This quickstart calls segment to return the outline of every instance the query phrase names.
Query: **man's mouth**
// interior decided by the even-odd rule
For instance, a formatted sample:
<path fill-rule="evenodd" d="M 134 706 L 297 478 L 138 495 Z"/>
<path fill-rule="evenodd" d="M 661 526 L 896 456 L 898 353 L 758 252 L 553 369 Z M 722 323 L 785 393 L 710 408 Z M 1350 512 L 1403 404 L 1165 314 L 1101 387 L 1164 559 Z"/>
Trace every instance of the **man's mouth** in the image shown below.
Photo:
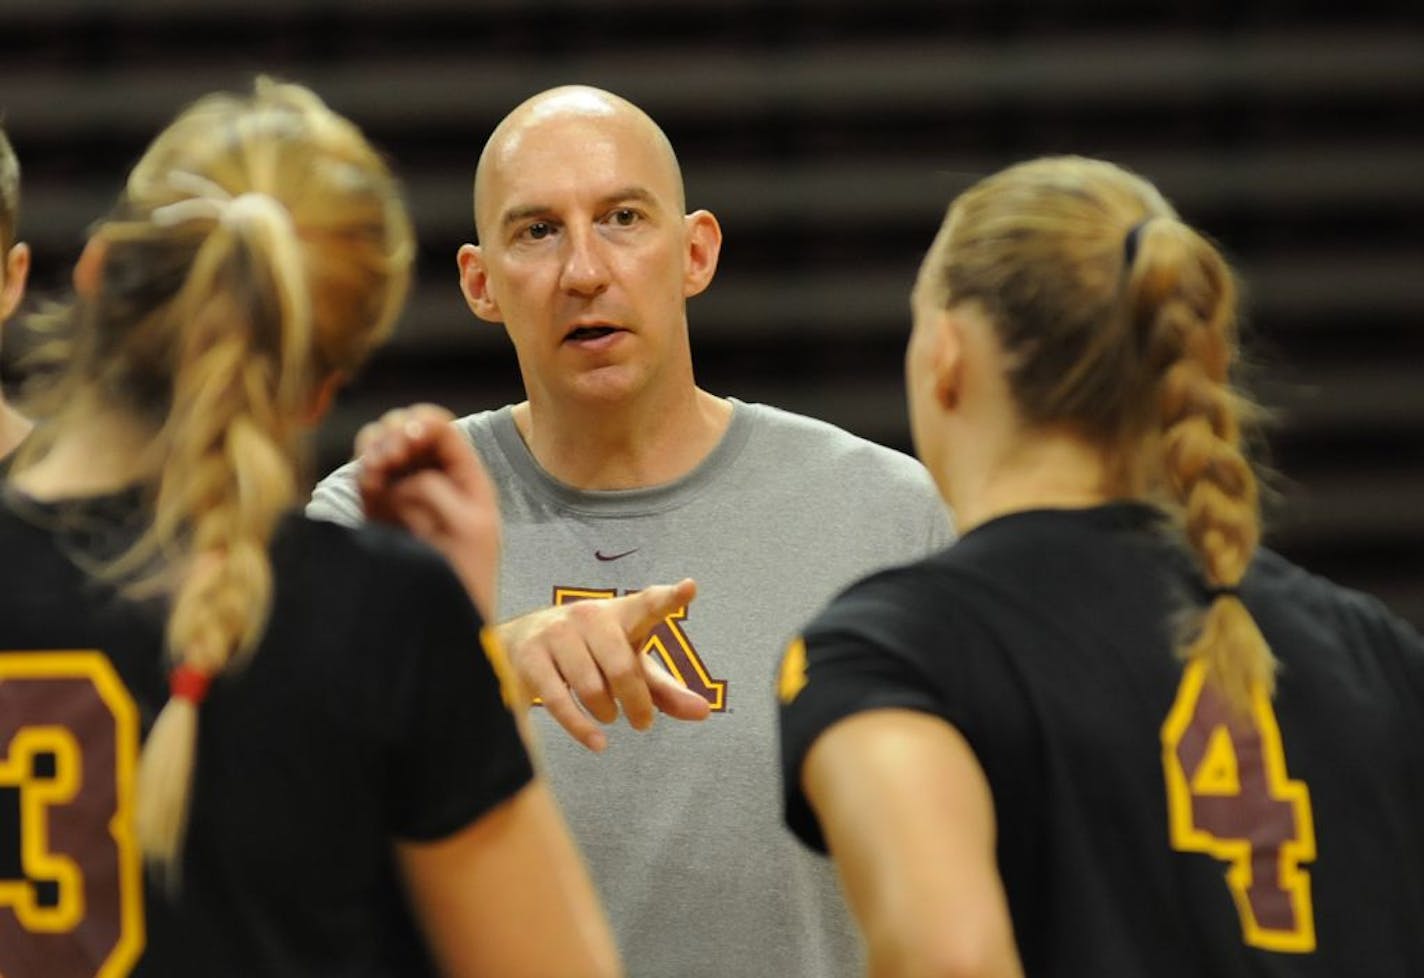
<path fill-rule="evenodd" d="M 577 342 L 598 339 L 618 331 L 615 327 L 604 325 L 577 326 L 566 335 L 565 340 Z"/>

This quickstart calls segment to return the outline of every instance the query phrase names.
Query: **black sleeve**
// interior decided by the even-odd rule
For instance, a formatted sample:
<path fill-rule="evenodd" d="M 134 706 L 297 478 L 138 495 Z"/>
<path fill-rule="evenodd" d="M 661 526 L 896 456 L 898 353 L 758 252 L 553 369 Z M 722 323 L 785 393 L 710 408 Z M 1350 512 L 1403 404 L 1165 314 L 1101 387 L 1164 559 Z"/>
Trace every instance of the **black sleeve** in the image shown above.
<path fill-rule="evenodd" d="M 532 767 L 513 718 L 502 699 L 500 682 L 481 644 L 481 618 L 457 578 L 442 561 L 432 561 L 427 583 L 423 581 L 420 596 L 426 605 L 423 624 L 412 637 L 396 680 L 392 744 L 387 759 L 391 787 L 390 834 L 413 840 L 435 840 L 455 833 L 516 793 L 533 778 Z"/>
<path fill-rule="evenodd" d="M 941 690 L 942 679 L 932 678 L 922 657 L 944 651 L 927 646 L 934 641 L 911 606 L 916 590 L 906 572 L 879 575 L 841 595 L 791 646 L 784 661 L 780 687 L 780 722 L 784 815 L 787 827 L 811 849 L 826 851 L 821 829 L 801 787 L 801 770 L 808 751 L 818 737 L 837 722 L 859 712 L 890 708 L 910 709 L 948 718 Z M 804 648 L 804 674 L 798 659 Z"/>

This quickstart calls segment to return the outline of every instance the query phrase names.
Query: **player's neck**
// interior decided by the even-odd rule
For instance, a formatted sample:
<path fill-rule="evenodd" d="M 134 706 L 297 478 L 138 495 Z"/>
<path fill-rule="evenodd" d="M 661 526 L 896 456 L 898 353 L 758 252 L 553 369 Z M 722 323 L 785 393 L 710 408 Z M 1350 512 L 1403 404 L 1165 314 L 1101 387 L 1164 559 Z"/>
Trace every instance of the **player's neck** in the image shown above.
<path fill-rule="evenodd" d="M 7 456 L 28 436 L 33 426 L 31 422 L 17 411 L 0 394 L 0 458 Z"/>
<path fill-rule="evenodd" d="M 541 467 L 560 481 L 582 490 L 609 490 L 639 488 L 672 482 L 696 468 L 717 445 L 731 420 L 732 406 L 728 401 L 691 386 L 682 395 L 653 404 L 647 402 L 622 406 L 551 405 L 526 402 L 514 408 L 515 425 Z"/>
<path fill-rule="evenodd" d="M 983 523 L 1011 513 L 1036 509 L 1069 509 L 1096 506 L 1109 500 L 1107 470 L 1101 450 L 1080 439 L 1066 434 L 1041 434 L 998 451 L 978 465 L 965 465 L 958 474 L 950 474 L 950 499 L 958 532 L 964 533 Z"/>
<path fill-rule="evenodd" d="M 18 489 L 35 498 L 44 500 L 98 495 L 123 489 L 143 479 L 153 468 L 149 457 L 152 451 L 153 431 L 124 413 L 90 404 L 86 408 L 75 405 L 56 421 L 57 431 L 51 448 L 33 465 L 13 475 L 11 480 Z"/>

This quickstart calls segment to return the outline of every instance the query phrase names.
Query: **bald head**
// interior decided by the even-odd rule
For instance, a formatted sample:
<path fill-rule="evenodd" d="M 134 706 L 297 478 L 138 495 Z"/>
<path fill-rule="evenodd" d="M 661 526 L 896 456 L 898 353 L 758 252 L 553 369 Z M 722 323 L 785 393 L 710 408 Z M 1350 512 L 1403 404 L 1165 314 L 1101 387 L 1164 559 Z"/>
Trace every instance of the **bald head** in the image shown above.
<path fill-rule="evenodd" d="M 615 94 L 593 87 L 574 85 L 554 88 L 533 96 L 512 110 L 493 131 L 479 158 L 474 185 L 476 229 L 481 241 L 485 241 L 498 216 L 494 211 L 505 174 L 517 171 L 527 155 L 533 152 L 558 152 L 576 156 L 588 152 L 591 143 L 601 139 L 638 142 L 651 157 L 646 177 L 657 184 L 654 190 L 668 195 L 678 214 L 685 210 L 685 196 L 679 164 L 667 135 L 642 109 Z"/>

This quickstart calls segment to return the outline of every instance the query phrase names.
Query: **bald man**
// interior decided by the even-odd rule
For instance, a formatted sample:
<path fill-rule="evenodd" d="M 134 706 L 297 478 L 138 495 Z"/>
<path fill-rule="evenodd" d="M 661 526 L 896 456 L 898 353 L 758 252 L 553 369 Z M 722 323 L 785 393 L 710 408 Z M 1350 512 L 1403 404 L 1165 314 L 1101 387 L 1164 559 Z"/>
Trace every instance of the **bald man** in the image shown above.
<path fill-rule="evenodd" d="M 876 568 L 916 558 L 948 541 L 948 521 L 931 481 L 916 461 L 815 420 L 709 393 L 695 384 L 686 303 L 712 282 L 722 241 L 718 222 L 707 210 L 686 211 L 679 163 L 663 131 L 639 108 L 605 91 L 579 86 L 549 90 L 520 105 L 495 129 L 481 155 L 474 183 L 478 243 L 458 250 L 461 289 L 478 319 L 503 325 L 512 343 L 528 400 L 459 420 L 499 491 L 505 534 L 499 601 L 502 642 L 517 673 L 544 707 L 534 711 L 548 774 L 608 907 L 631 975 L 649 978 L 823 978 L 858 974 L 863 957 L 829 869 L 793 842 L 779 824 L 773 679 L 783 647 L 810 615 L 846 584 Z M 308 512 L 346 522 L 363 518 L 356 462 L 319 485 Z M 696 722 L 652 722 L 657 712 Z"/>

